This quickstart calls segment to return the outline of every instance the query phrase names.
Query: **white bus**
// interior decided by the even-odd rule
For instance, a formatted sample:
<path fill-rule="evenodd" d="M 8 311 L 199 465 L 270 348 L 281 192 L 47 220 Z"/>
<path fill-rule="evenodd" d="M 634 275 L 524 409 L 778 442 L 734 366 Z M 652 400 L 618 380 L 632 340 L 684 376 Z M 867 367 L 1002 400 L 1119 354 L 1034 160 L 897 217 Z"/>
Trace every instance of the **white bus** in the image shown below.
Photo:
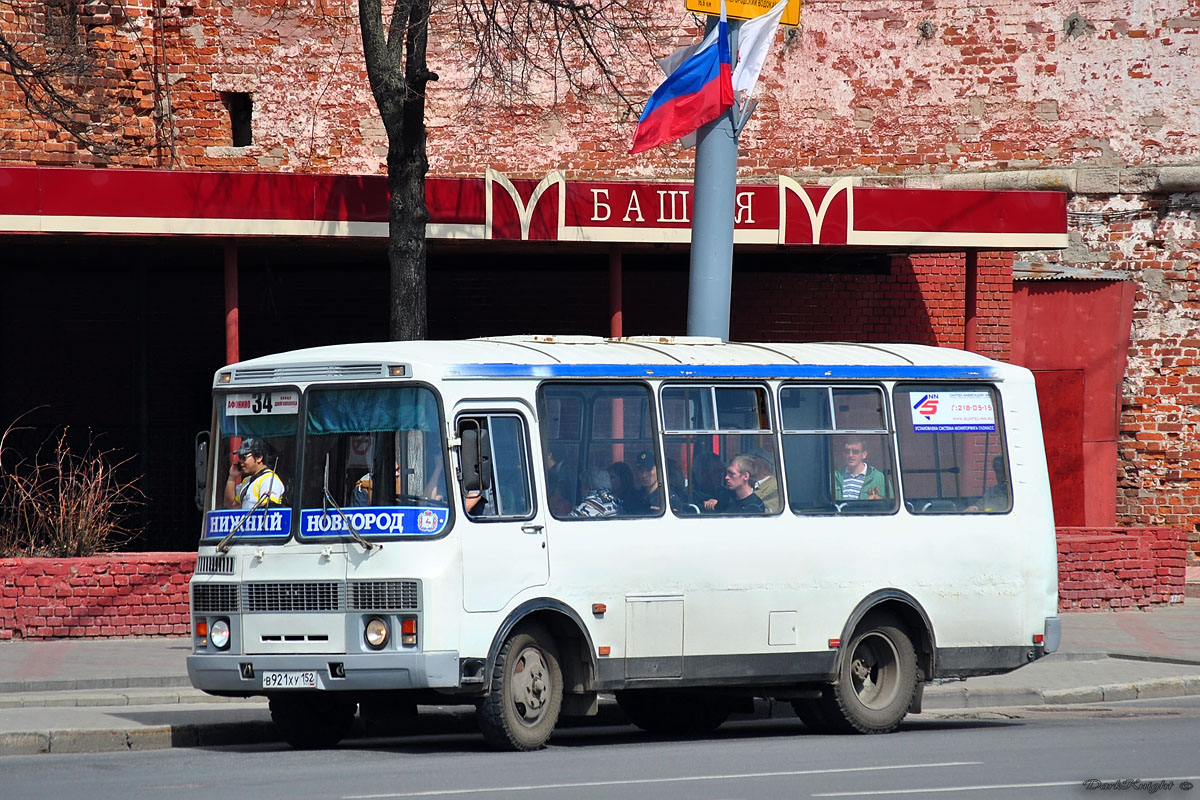
<path fill-rule="evenodd" d="M 203 528 L 191 596 L 194 647 L 187 666 L 194 686 L 220 696 L 266 695 L 281 734 L 296 747 L 332 747 L 348 733 L 358 710 L 369 720 L 415 713 L 417 704 L 475 703 L 480 727 L 491 746 L 522 751 L 543 747 L 561 716 L 595 714 L 598 694 L 611 692 L 633 723 L 651 732 L 694 733 L 713 729 L 757 698 L 789 700 L 806 726 L 833 732 L 889 733 L 919 705 L 928 681 L 1008 672 L 1055 650 L 1059 639 L 1055 534 L 1034 382 L 1030 371 L 969 353 L 915 345 L 726 343 L 698 338 L 529 337 L 446 342 L 396 342 L 322 347 L 244 361 L 217 372 Z"/>

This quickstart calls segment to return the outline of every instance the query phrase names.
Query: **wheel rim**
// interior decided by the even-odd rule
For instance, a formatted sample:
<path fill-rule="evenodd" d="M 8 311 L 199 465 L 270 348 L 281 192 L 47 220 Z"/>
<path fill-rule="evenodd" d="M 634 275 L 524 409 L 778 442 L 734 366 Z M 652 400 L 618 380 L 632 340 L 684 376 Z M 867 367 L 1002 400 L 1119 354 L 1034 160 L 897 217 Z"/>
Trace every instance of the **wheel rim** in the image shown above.
<path fill-rule="evenodd" d="M 894 701 L 899 690 L 899 655 L 893 642 L 887 636 L 872 632 L 859 639 L 851 656 L 849 667 L 850 677 L 856 697 L 867 709 L 878 710 L 884 709 Z"/>
<path fill-rule="evenodd" d="M 531 646 L 523 649 L 515 661 L 511 677 L 511 689 L 510 696 L 517 718 L 523 725 L 531 727 L 537 725 L 545 714 L 551 695 L 549 672 L 544 657 L 539 649 Z"/>

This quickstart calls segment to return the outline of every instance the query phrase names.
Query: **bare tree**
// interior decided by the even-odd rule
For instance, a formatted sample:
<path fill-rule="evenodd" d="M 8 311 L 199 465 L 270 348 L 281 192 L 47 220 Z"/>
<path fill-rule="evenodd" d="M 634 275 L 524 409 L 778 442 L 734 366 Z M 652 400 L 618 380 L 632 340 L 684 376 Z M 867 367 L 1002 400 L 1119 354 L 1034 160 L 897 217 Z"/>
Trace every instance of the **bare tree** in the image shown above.
<path fill-rule="evenodd" d="M 512 99 L 529 97 L 533 87 L 549 84 L 556 100 L 559 84 L 584 92 L 608 89 L 623 105 L 629 105 L 606 53 L 621 53 L 625 44 L 635 39 L 650 40 L 645 3 L 633 6 L 619 0 L 456 0 L 454 19 L 473 78 L 468 90 L 475 95 L 494 93 Z M 390 336 L 395 340 L 422 339 L 427 335 L 426 246 L 425 230 L 429 215 L 423 190 L 428 169 L 425 121 L 426 87 L 439 76 L 428 69 L 427 58 L 431 0 L 395 0 L 389 23 L 385 28 L 382 0 L 359 0 L 360 23 L 369 81 L 388 136 L 387 174 L 390 193 L 388 254 L 391 272 Z M 599 83 L 582 78 L 585 66 L 593 69 Z"/>

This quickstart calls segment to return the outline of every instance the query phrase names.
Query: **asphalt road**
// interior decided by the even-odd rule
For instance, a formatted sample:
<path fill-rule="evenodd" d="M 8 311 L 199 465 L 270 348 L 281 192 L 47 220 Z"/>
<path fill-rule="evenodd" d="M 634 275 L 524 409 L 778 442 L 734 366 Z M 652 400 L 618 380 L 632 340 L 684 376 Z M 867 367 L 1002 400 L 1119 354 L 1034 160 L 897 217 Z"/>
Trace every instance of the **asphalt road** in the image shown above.
<path fill-rule="evenodd" d="M 1200 797 L 1200 697 L 1101 705 L 945 712 L 911 718 L 896 735 L 870 737 L 813 735 L 792 719 L 729 723 L 715 734 L 698 740 L 654 740 L 629 727 L 583 728 L 560 731 L 546 750 L 523 754 L 489 752 L 478 734 L 468 730 L 359 742 L 327 752 L 300 752 L 277 746 L 183 749 L 101 754 L 16 756 L 0 758 L 0 795 L 7 800 L 137 800 L 141 798 L 204 799 L 264 798 L 368 800 L 465 797 L 592 800 L 615 798 L 795 798 L 862 797 L 1069 798 L 1118 796 Z"/>

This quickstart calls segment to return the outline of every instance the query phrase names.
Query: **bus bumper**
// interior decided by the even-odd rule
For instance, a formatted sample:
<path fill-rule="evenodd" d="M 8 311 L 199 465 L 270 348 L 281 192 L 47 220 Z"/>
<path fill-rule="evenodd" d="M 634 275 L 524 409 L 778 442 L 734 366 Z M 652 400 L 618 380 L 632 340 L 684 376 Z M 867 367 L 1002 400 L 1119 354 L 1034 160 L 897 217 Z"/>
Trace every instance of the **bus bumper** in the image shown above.
<path fill-rule="evenodd" d="M 338 691 L 362 691 L 453 688 L 458 686 L 459 655 L 455 650 L 443 652 L 279 655 L 209 654 L 187 656 L 187 667 L 190 680 L 194 688 L 217 694 L 254 695 L 270 693 L 274 688 L 264 688 L 264 678 L 295 684 L 288 689 Z"/>

